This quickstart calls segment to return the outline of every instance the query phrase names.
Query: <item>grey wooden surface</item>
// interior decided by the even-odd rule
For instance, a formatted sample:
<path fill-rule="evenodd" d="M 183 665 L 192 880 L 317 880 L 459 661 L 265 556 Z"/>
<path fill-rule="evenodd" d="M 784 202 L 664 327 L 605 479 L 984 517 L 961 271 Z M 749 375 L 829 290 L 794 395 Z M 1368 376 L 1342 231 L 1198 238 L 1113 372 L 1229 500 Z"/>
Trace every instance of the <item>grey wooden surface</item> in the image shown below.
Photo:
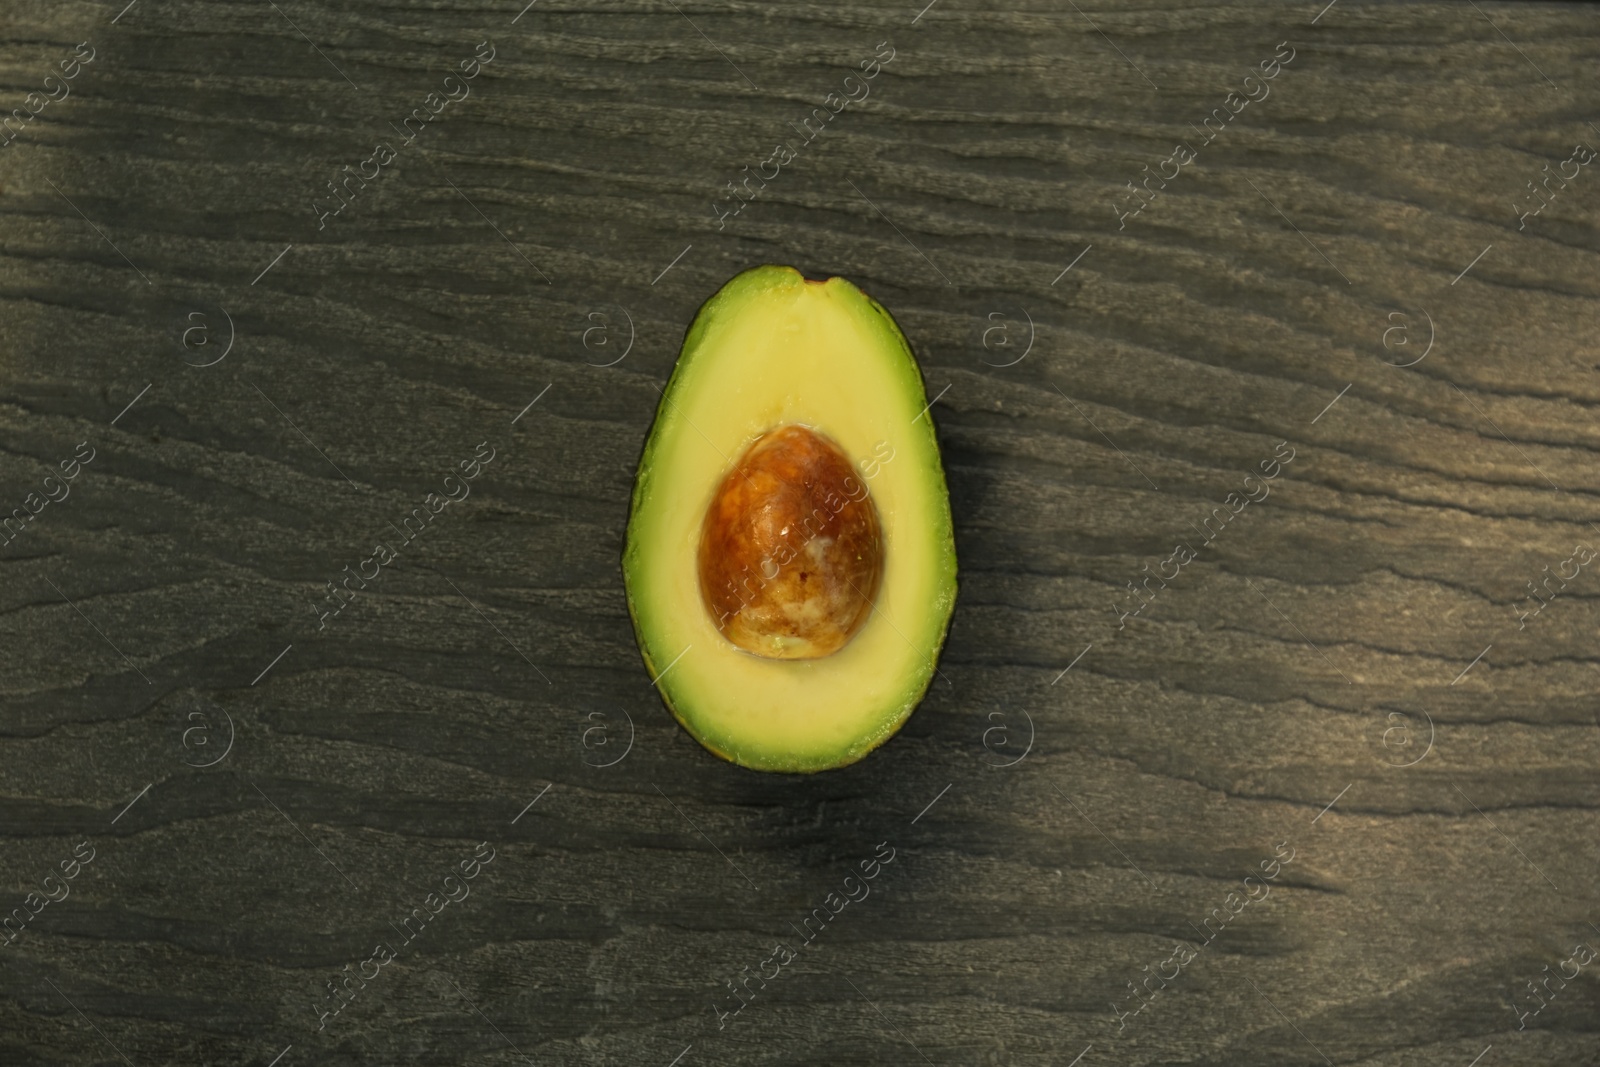
<path fill-rule="evenodd" d="M 1596 965 L 1563 982 L 1579 942 L 1599 946 L 1596 625 L 1600 575 L 1565 560 L 1600 541 L 1599 167 L 1580 166 L 1536 216 L 1528 185 L 1600 138 L 1600 10 L 1577 4 L 976 4 L 522 3 L 9 2 L 1 15 L 4 110 L 21 107 L 83 40 L 95 56 L 0 152 L 0 484 L 4 508 L 42 508 L 0 551 L 0 877 L 12 940 L 0 942 L 0 1063 L 11 1064 L 1321 1064 L 1592 1064 L 1600 1061 Z M 726 278 L 760 261 L 850 277 L 894 312 L 921 357 L 950 480 L 963 577 L 940 681 L 898 737 L 856 767 L 805 778 L 762 776 L 714 760 L 670 721 L 637 658 L 618 563 L 634 464 L 689 317 Z M 318 621 L 324 585 L 367 556 L 482 441 L 496 457 L 340 614 Z M 725 183 L 757 166 L 885 40 L 895 57 L 735 218 Z M 406 146 L 392 130 L 485 40 L 495 58 Z M 883 842 L 895 857 L 804 949 L 795 929 Z M 1207 544 L 1196 529 L 1282 441 L 1295 458 Z M 1295 58 L 1207 144 L 1195 128 L 1282 43 Z M 397 928 L 483 841 L 495 857 L 409 943 Z M 314 200 L 383 142 L 396 156 L 320 230 Z M 1182 542 L 1197 551 L 1136 617 L 1128 588 Z M 1182 140 L 1196 155 L 1136 216 L 1128 184 L 1159 168 Z M 760 972 L 780 940 L 799 951 L 738 1015 L 727 982 Z M 1230 897 L 1275 851 L 1292 855 L 1255 904 Z M 45 505 L 45 478 L 83 441 L 95 457 Z M 1137 1016 L 1130 984 L 1192 956 Z M 344 967 L 378 975 L 326 1021 Z M 1579 570 L 1535 616 L 1528 583 Z"/>

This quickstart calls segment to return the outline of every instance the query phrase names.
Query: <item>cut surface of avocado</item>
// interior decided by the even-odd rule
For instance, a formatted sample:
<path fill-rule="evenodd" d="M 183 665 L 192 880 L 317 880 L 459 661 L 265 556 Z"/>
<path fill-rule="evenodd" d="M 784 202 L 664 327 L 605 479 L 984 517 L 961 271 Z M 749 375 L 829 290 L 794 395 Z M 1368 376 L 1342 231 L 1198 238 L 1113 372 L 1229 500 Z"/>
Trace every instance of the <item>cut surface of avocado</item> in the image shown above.
<path fill-rule="evenodd" d="M 846 280 L 809 281 L 790 267 L 762 266 L 738 274 L 702 307 L 690 328 L 640 460 L 623 559 L 629 606 L 646 668 L 674 716 L 707 750 L 757 770 L 812 772 L 853 763 L 893 735 L 917 705 L 930 683 L 956 598 L 956 558 L 946 483 L 921 375 L 904 337 L 887 311 Z"/>

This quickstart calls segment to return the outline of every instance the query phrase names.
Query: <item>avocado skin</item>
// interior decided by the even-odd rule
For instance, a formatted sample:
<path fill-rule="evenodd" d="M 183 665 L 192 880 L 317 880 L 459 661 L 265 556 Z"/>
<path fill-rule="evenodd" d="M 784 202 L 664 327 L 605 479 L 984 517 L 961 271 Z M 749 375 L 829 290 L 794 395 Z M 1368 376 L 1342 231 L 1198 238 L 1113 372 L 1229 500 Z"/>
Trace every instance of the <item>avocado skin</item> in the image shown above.
<path fill-rule="evenodd" d="M 651 487 L 663 435 L 658 432 L 671 408 L 692 356 L 712 339 L 724 320 L 767 291 L 792 287 L 797 279 L 809 285 L 842 286 L 867 312 L 873 327 L 884 334 L 883 343 L 904 353 L 905 388 L 926 404 L 927 394 L 914 352 L 892 315 L 877 301 L 844 278 L 830 277 L 824 282 L 807 279 L 791 265 L 765 264 L 747 269 L 734 276 L 700 306 L 687 329 L 672 372 L 658 402 L 652 424 L 641 453 L 631 499 L 628 528 L 621 559 L 630 617 L 642 659 L 650 679 L 658 679 L 660 667 L 652 656 L 637 592 L 629 578 L 634 559 L 651 548 L 637 539 L 636 520 Z M 707 737 L 665 684 L 654 685 L 665 706 L 679 724 L 714 756 L 754 771 L 808 774 L 854 765 L 894 735 L 924 697 L 937 671 L 934 665 L 916 687 L 905 690 L 896 713 L 874 724 L 852 743 L 823 759 L 801 756 L 761 756 L 721 746 Z M 959 584 L 947 482 L 930 410 L 920 467 L 922 476 L 930 481 L 944 507 L 936 554 L 947 566 L 948 576 L 928 613 L 938 624 L 928 641 L 928 655 L 935 663 L 948 635 Z M 697 602 L 684 610 L 704 610 Z"/>

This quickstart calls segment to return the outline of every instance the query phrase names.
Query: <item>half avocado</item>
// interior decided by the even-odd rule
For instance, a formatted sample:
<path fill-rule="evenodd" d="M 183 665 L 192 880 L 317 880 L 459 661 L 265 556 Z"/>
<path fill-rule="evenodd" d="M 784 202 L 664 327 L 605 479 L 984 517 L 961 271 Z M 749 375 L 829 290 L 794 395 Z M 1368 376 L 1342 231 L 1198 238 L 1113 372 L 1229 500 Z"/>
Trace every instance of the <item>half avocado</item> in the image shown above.
<path fill-rule="evenodd" d="M 647 669 L 674 716 L 707 750 L 756 771 L 815 772 L 853 763 L 895 734 L 929 686 L 955 601 L 957 568 L 947 487 L 921 375 L 905 339 L 888 312 L 842 277 L 810 282 L 792 267 L 769 265 L 746 270 L 725 284 L 697 313 L 663 395 L 638 468 L 623 560 L 629 608 Z"/>

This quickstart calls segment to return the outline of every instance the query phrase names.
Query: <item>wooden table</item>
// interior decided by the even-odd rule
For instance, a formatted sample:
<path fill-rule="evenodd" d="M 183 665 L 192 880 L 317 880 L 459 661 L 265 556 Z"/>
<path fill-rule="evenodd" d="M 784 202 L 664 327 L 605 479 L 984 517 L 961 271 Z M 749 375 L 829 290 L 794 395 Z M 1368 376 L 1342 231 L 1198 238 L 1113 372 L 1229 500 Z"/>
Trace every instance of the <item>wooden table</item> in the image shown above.
<path fill-rule="evenodd" d="M 501 3 L 13 2 L 5 12 L 3 194 L 3 506 L 24 509 L 3 546 L 0 862 L 11 920 L 0 955 L 3 1064 L 1367 1064 L 1596 1064 L 1600 1054 L 1597 861 L 1596 570 L 1575 546 L 1600 546 L 1600 176 L 1574 146 L 1600 147 L 1594 7 L 1526 4 L 979 5 Z M 858 766 L 810 777 L 760 776 L 713 759 L 669 719 L 636 653 L 618 563 L 635 463 L 689 317 L 735 271 L 769 260 L 851 278 L 895 312 L 921 359 L 950 481 L 963 577 L 940 680 L 900 735 Z M 340 612 L 324 596 L 483 442 L 488 468 Z M 878 877 L 802 948 L 800 925 L 875 853 Z M 733 196 L 785 142 L 797 158 Z"/>

